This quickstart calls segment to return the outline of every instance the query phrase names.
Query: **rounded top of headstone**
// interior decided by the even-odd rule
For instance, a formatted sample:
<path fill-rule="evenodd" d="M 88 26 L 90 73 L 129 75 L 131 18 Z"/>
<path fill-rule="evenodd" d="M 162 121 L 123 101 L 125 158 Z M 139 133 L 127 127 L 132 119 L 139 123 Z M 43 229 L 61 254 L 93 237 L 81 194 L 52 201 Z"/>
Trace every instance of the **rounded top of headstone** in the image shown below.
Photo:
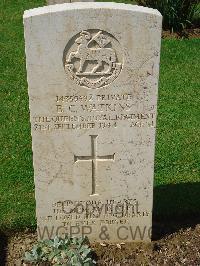
<path fill-rule="evenodd" d="M 141 6 L 128 4 L 121 3 L 105 2 L 106 3 L 98 2 L 76 2 L 72 3 L 68 3 L 52 5 L 26 10 L 23 17 L 25 19 L 30 17 L 52 13 L 67 11 L 73 10 L 94 9 L 102 9 L 123 10 L 135 12 L 139 12 L 149 14 L 160 16 L 162 17 L 162 16 L 158 10 Z"/>

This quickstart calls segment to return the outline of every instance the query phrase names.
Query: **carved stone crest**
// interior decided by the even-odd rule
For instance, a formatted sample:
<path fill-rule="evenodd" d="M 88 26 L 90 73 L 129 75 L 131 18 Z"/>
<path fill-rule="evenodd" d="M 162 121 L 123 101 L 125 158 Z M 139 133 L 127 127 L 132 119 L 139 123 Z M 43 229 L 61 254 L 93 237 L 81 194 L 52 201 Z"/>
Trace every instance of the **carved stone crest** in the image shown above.
<path fill-rule="evenodd" d="M 104 31 L 100 30 L 83 30 L 71 39 L 67 45 L 64 52 L 64 67 L 66 72 L 70 77 L 73 80 L 79 85 L 92 89 L 103 87 L 109 84 L 117 78 L 120 73 L 122 69 L 122 54 L 120 45 L 118 41 L 110 34 Z"/>

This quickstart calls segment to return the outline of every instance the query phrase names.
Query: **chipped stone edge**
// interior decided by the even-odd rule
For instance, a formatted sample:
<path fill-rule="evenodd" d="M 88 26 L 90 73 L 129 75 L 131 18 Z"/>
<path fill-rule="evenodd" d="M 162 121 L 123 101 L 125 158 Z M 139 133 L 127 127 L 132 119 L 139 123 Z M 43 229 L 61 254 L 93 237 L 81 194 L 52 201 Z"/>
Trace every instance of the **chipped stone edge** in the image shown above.
<path fill-rule="evenodd" d="M 68 3 L 51 5 L 32 9 L 24 11 L 23 19 L 26 19 L 31 17 L 36 16 L 42 15 L 50 13 L 54 13 L 73 10 L 95 9 L 99 9 L 124 10 L 129 11 L 138 12 L 156 15 L 160 17 L 162 17 L 161 13 L 158 10 L 141 6 L 128 4 L 121 3 L 105 2 L 75 2 L 73 3 Z"/>

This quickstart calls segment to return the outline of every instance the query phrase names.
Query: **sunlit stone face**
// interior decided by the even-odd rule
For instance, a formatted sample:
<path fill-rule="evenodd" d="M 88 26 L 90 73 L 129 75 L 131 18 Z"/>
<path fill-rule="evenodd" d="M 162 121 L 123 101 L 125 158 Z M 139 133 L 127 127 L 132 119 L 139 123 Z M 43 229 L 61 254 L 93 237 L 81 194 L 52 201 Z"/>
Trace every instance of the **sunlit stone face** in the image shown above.
<path fill-rule="evenodd" d="M 28 78 L 30 113 L 32 132 L 36 203 L 36 209 L 39 238 L 50 238 L 56 235 L 87 235 L 91 241 L 105 241 L 112 242 L 149 241 L 151 237 L 153 190 L 154 156 L 157 98 L 161 28 L 161 15 L 155 10 L 131 5 L 108 3 L 75 3 L 44 7 L 25 12 L 24 18 L 26 49 L 27 73 Z"/>

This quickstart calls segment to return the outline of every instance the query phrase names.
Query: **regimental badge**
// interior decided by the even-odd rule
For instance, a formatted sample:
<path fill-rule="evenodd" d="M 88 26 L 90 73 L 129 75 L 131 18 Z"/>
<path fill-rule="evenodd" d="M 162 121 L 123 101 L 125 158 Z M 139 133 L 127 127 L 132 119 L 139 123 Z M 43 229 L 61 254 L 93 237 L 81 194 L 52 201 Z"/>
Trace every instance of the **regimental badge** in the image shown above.
<path fill-rule="evenodd" d="M 67 45 L 64 51 L 64 67 L 66 72 L 72 80 L 74 80 L 78 85 L 86 87 L 90 89 L 96 89 L 108 85 L 116 79 L 119 75 L 122 69 L 123 62 L 121 47 L 119 43 L 115 37 L 108 33 L 104 31 L 100 30 L 83 30 L 72 38 Z"/>

